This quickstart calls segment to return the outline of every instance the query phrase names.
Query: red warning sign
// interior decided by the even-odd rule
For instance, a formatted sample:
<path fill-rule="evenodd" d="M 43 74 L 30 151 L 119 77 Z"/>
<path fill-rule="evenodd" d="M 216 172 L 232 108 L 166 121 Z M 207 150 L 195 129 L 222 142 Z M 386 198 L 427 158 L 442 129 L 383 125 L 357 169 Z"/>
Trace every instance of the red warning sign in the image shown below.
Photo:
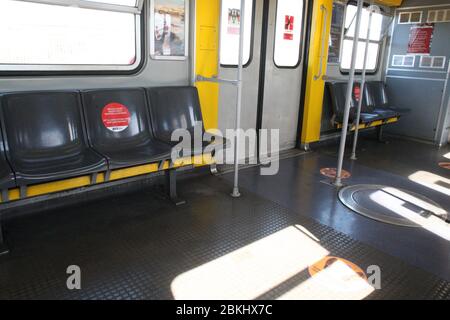
<path fill-rule="evenodd" d="M 434 30 L 434 24 L 424 24 L 420 25 L 411 27 L 410 33 L 407 54 L 420 54 L 427 55 L 431 53 L 431 46 Z"/>
<path fill-rule="evenodd" d="M 294 36 L 294 16 L 285 15 L 285 25 L 284 36 L 284 40 L 293 40 Z"/>
<path fill-rule="evenodd" d="M 128 128 L 130 121 L 130 114 L 128 108 L 122 104 L 114 102 L 108 104 L 103 108 L 102 113 L 102 120 L 105 127 L 109 130 L 115 132 L 121 132 Z"/>

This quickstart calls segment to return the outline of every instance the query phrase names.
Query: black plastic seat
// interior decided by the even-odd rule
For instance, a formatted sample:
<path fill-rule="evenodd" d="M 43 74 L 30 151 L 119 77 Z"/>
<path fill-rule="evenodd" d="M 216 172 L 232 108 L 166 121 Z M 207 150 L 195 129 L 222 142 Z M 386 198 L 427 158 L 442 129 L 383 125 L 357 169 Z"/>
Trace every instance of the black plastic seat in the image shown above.
<path fill-rule="evenodd" d="M 1 101 L 1 118 L 7 158 L 16 176 L 16 181 L 19 186 L 23 186 L 102 172 L 107 170 L 107 164 L 104 158 L 89 148 L 82 120 L 80 98 L 78 92 L 30 92 L 26 93 L 3 94 Z"/>
<path fill-rule="evenodd" d="M 343 122 L 344 113 L 345 109 L 345 103 L 347 88 L 347 83 L 341 82 L 334 82 L 332 83 L 327 83 L 327 84 L 332 102 L 333 111 L 334 115 L 334 121 L 341 123 Z M 380 115 L 376 113 L 371 111 L 368 107 L 366 103 L 366 99 L 363 99 L 361 111 L 360 122 L 362 124 L 368 124 L 381 119 Z M 356 121 L 357 115 L 357 109 L 359 101 L 362 97 L 357 95 L 358 91 L 360 96 L 362 94 L 360 90 L 358 90 L 360 84 L 355 84 L 353 90 L 350 109 L 349 122 L 352 123 Z"/>
<path fill-rule="evenodd" d="M 14 173 L 13 173 L 9 164 L 6 159 L 6 157 L 4 151 L 4 145 L 3 136 L 0 131 L 0 190 L 6 190 L 10 188 L 12 188 L 16 186 Z"/>
<path fill-rule="evenodd" d="M 92 147 L 107 158 L 110 170 L 171 159 L 171 146 L 155 139 L 152 132 L 144 89 L 123 89 L 91 90 L 82 92 L 83 105 L 89 140 Z"/>
<path fill-rule="evenodd" d="M 198 155 L 203 153 L 205 147 L 210 143 L 202 141 L 201 146 L 196 146 L 194 142 L 194 129 L 198 124 L 201 128 L 202 135 L 205 133 L 197 88 L 186 86 L 184 87 L 157 87 L 147 89 L 152 124 L 155 136 L 158 139 L 173 146 L 177 145 L 179 141 L 171 141 L 172 133 L 178 129 L 186 129 L 191 135 L 191 154 L 182 154 L 182 156 Z M 222 139 L 222 137 L 216 137 L 213 139 Z"/>
<path fill-rule="evenodd" d="M 391 118 L 400 117 L 402 113 L 394 108 L 395 107 L 390 106 L 384 83 L 381 81 L 371 81 L 366 83 L 365 91 L 365 95 L 367 98 L 367 103 L 372 110 L 383 118 L 383 120 Z"/>
<path fill-rule="evenodd" d="M 378 108 L 374 108 L 374 113 L 376 113 L 380 115 L 383 119 L 387 119 L 391 118 L 400 117 L 401 115 L 400 113 L 394 110 L 390 109 Z"/>

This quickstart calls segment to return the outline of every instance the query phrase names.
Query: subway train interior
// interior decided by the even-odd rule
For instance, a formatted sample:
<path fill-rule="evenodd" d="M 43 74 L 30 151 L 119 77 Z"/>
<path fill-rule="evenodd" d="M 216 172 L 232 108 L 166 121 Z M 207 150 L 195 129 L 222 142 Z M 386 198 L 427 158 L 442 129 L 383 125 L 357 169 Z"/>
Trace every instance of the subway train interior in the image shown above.
<path fill-rule="evenodd" d="M 259 311 L 224 305 L 223 310 L 183 307 L 176 314 L 224 313 L 229 314 L 274 313 L 266 301 L 291 300 L 450 300 L 450 0 L 15 0 L 0 0 L 0 300 L 146 300 L 219 301 L 264 300 Z"/>

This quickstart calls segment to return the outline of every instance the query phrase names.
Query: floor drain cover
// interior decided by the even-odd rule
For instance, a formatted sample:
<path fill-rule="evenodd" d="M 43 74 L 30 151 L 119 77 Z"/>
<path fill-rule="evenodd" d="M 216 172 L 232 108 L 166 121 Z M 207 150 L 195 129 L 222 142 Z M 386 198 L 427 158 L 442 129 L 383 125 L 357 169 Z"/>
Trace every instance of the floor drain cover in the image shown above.
<path fill-rule="evenodd" d="M 340 190 L 339 197 L 342 203 L 350 209 L 362 215 L 375 220 L 386 223 L 396 225 L 412 227 L 418 227 L 422 225 L 416 223 L 421 217 L 426 219 L 433 215 L 443 216 L 447 216 L 447 212 L 433 201 L 421 195 L 406 190 L 380 185 L 356 185 L 346 187 Z"/>

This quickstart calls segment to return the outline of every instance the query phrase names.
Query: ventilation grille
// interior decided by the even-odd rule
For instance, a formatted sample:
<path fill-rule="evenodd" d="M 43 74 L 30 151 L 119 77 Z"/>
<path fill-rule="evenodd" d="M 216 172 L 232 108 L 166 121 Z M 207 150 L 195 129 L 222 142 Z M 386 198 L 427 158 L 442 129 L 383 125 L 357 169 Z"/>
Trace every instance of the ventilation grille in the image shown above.
<path fill-rule="evenodd" d="M 427 23 L 437 23 L 450 22 L 450 9 L 443 9 L 441 10 L 430 10 L 428 13 Z"/>
<path fill-rule="evenodd" d="M 413 68 L 415 65 L 415 56 L 411 55 L 394 55 L 393 57 L 392 66 L 397 67 L 406 67 Z"/>
<path fill-rule="evenodd" d="M 422 11 L 417 11 L 413 12 L 404 12 L 400 13 L 399 17 L 398 24 L 418 24 L 422 23 L 422 19 L 423 13 Z"/>
<path fill-rule="evenodd" d="M 421 68 L 427 68 L 444 69 L 445 67 L 446 61 L 446 57 L 444 56 L 421 56 L 420 65 Z"/>

